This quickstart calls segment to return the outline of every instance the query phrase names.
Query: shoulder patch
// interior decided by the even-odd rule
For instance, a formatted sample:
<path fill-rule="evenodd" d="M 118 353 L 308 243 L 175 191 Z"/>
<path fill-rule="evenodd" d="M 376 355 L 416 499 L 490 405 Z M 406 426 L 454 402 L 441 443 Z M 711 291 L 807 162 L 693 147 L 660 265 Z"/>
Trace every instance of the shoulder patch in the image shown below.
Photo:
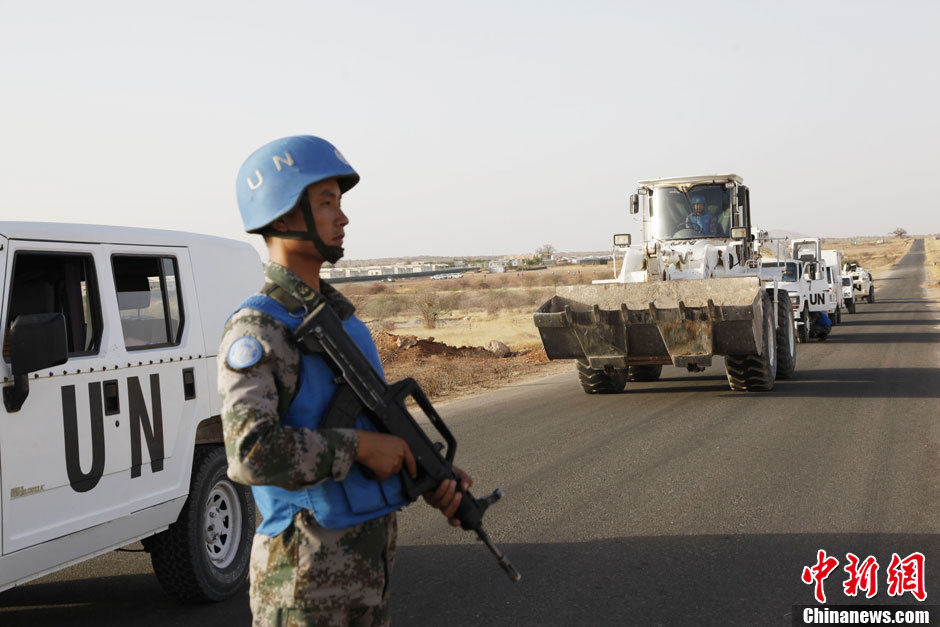
<path fill-rule="evenodd" d="M 260 342 L 256 338 L 248 336 L 244 336 L 237 339 L 230 345 L 226 358 L 226 362 L 232 369 L 239 370 L 250 367 L 258 363 L 263 355 L 263 348 Z"/>

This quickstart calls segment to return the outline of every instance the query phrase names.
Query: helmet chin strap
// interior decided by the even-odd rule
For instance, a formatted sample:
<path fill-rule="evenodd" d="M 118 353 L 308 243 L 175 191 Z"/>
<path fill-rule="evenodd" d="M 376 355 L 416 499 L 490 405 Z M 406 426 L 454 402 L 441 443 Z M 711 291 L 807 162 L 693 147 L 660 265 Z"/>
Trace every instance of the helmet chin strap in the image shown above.
<path fill-rule="evenodd" d="M 303 231 L 280 231 L 269 226 L 262 232 L 266 235 L 288 239 L 311 241 L 326 262 L 334 264 L 344 255 L 344 248 L 340 246 L 326 245 L 318 234 L 306 191 L 301 194 L 300 206 L 307 230 Z"/>

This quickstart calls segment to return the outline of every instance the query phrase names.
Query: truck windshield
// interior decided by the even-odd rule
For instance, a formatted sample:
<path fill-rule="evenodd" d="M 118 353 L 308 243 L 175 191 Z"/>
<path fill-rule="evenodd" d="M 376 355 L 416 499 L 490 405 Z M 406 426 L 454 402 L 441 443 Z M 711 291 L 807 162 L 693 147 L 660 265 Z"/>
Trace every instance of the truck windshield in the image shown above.
<path fill-rule="evenodd" d="M 702 184 L 693 186 L 685 191 L 676 187 L 655 188 L 652 193 L 651 221 L 653 238 L 663 240 L 711 238 L 728 237 L 731 225 L 731 189 L 725 189 L 724 184 Z"/>
<path fill-rule="evenodd" d="M 850 277 L 843 277 L 842 280 L 842 285 L 845 286 L 850 286 L 852 285 L 852 281 Z"/>
<path fill-rule="evenodd" d="M 803 242 L 795 246 L 793 257 L 804 261 L 816 259 L 816 244 L 811 242 Z"/>
<path fill-rule="evenodd" d="M 798 268 L 796 263 L 792 262 L 765 262 L 761 264 L 765 268 L 780 268 L 782 271 L 782 282 L 794 282 L 798 280 Z"/>

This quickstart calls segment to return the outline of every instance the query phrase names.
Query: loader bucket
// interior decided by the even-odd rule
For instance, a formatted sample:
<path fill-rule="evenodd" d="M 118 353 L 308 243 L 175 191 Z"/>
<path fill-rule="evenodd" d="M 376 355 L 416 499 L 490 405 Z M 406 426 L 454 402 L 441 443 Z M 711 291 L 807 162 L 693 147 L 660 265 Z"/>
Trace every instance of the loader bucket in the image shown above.
<path fill-rule="evenodd" d="M 762 353 L 763 291 L 759 277 L 729 278 L 567 286 L 557 288 L 555 295 L 535 312 L 534 319 L 549 359 L 582 359 L 595 369 L 623 369 L 630 365 L 660 364 L 709 366 L 713 355 L 742 355 Z"/>

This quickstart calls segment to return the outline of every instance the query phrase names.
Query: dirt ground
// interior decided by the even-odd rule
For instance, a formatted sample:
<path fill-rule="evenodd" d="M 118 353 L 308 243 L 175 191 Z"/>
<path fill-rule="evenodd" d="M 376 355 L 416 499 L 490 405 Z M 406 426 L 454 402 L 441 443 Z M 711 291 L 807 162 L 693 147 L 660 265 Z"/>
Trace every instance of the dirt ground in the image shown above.
<path fill-rule="evenodd" d="M 484 390 L 491 389 L 572 368 L 570 360 L 549 362 L 543 349 L 527 349 L 501 357 L 480 347 L 455 347 L 429 339 L 420 339 L 412 335 L 399 335 L 378 331 L 373 334 L 388 381 L 395 381 L 408 377 L 414 378 L 429 397 L 437 401 L 452 400 L 476 394 Z"/>

